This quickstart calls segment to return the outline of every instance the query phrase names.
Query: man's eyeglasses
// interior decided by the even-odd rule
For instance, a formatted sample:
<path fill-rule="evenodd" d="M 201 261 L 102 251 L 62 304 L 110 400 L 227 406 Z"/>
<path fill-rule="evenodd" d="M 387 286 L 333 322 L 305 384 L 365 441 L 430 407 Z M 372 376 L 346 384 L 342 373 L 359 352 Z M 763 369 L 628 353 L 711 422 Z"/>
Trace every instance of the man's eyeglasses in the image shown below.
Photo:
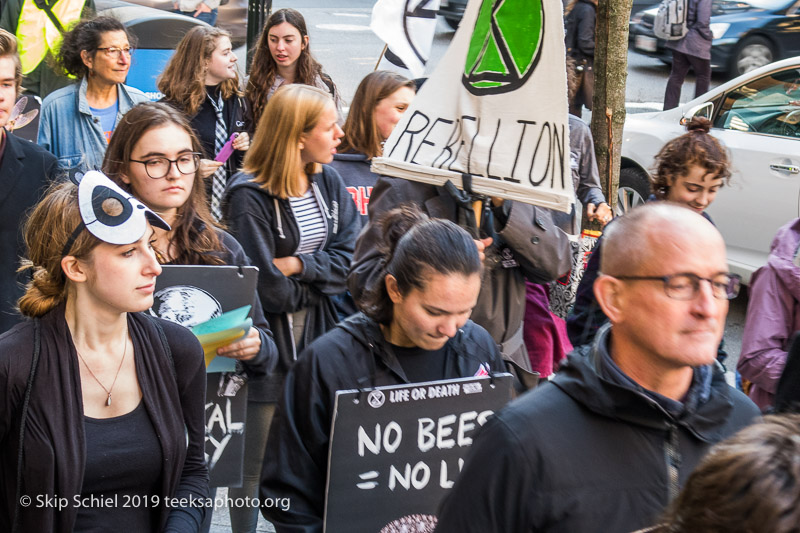
<path fill-rule="evenodd" d="M 199 167 L 199 163 L 201 154 L 194 152 L 190 152 L 180 155 L 177 159 L 173 160 L 163 157 L 156 157 L 145 160 L 129 160 L 132 162 L 143 164 L 146 172 L 149 177 L 153 179 L 160 179 L 165 177 L 169 174 L 171 166 L 174 163 L 178 171 L 182 174 L 190 174 L 196 172 Z"/>
<path fill-rule="evenodd" d="M 666 276 L 611 276 L 624 281 L 636 281 L 643 280 L 662 281 L 666 296 L 678 300 L 690 300 L 695 298 L 700 290 L 700 282 L 705 281 L 709 282 L 714 297 L 718 299 L 733 299 L 738 296 L 741 285 L 741 276 L 731 273 L 720 273 L 710 278 L 704 278 L 692 273 L 678 273 Z"/>
<path fill-rule="evenodd" d="M 128 46 L 123 48 L 115 47 L 100 47 L 96 49 L 104 52 L 106 56 L 112 59 L 118 60 L 123 53 L 127 58 L 130 58 L 135 49 L 134 47 Z"/>

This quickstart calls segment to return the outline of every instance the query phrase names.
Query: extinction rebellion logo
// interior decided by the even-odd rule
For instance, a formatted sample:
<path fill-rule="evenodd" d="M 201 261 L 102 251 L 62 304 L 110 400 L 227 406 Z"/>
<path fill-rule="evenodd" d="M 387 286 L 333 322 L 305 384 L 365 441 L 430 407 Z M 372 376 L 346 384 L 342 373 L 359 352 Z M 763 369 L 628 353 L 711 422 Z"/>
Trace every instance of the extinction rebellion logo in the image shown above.
<path fill-rule="evenodd" d="M 478 95 L 485 95 L 506 93 L 515 90 L 523 85 L 534 70 L 540 56 L 544 32 L 544 12 L 542 0 L 483 0 L 469 45 L 462 83 L 471 94 Z"/>

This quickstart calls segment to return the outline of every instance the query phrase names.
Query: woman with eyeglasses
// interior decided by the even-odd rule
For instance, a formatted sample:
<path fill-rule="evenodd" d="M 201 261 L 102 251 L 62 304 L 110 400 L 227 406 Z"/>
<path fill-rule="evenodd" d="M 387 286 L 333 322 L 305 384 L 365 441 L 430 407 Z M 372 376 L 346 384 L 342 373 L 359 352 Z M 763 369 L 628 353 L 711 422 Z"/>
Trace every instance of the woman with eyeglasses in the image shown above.
<path fill-rule="evenodd" d="M 656 156 L 655 170 L 651 183 L 652 194 L 647 201 L 667 201 L 689 208 L 712 222 L 711 218 L 705 211 L 714 200 L 719 189 L 729 183 L 731 174 L 730 158 L 724 145 L 710 134 L 711 121 L 701 117 L 694 117 L 687 125 L 687 133 L 667 142 Z M 575 305 L 567 320 L 567 328 L 570 340 L 575 347 L 591 342 L 596 332 L 607 320 L 595 299 L 592 288 L 598 275 L 602 249 L 602 238 L 594 248 L 577 291 Z M 721 343 L 719 356 L 720 362 L 727 356 Z"/>
<path fill-rule="evenodd" d="M 78 78 L 77 83 L 54 92 L 45 98 L 42 104 L 38 143 L 57 157 L 61 168 L 70 171 L 100 169 L 107 146 L 121 117 L 137 103 L 147 101 L 147 97 L 137 89 L 124 85 L 131 63 L 133 50 L 132 37 L 121 22 L 111 17 L 99 17 L 92 20 L 81 21 L 70 31 L 64 34 L 56 60 L 57 66 L 67 75 Z"/>
<path fill-rule="evenodd" d="M 207 512 L 208 474 L 204 458 L 204 410 L 206 378 L 203 351 L 197 339 L 187 329 L 142 313 L 152 306 L 155 281 L 161 270 L 152 247 L 156 231 L 170 231 L 169 224 L 102 175 L 94 170 L 85 174 L 78 187 L 69 181 L 53 186 L 27 219 L 24 230 L 31 280 L 18 304 L 23 315 L 30 317 L 0 337 L 0 440 L 4 445 L 0 460 L 0 530 L 7 532 L 35 532 L 76 533 L 101 530 L 197 532 Z"/>
<path fill-rule="evenodd" d="M 153 246 L 160 264 L 205 265 L 251 265 L 249 260 L 238 242 L 211 219 L 202 179 L 199 174 L 200 144 L 183 114 L 164 103 L 145 103 L 135 107 L 120 122 L 117 134 L 109 145 L 103 169 L 109 177 L 170 223 L 171 230 L 155 229 Z M 272 414 L 267 377 L 277 361 L 277 350 L 259 299 L 254 295 L 253 327 L 244 339 L 218 349 L 218 355 L 240 360 L 248 378 L 248 400 L 246 420 L 244 478 L 256 486 L 260 474 L 267 429 Z"/>
<path fill-rule="evenodd" d="M 186 33 L 158 80 L 158 88 L 165 95 L 162 101 L 168 103 L 185 114 L 201 143 L 203 155 L 200 170 L 201 177 L 208 178 L 205 185 L 213 219 L 219 221 L 222 216 L 221 202 L 228 178 L 240 168 L 244 154 L 250 146 L 250 134 L 253 128 L 250 112 L 245 99 L 239 89 L 239 78 L 229 33 L 221 29 L 204 26 L 196 26 Z M 224 161 L 216 161 L 216 157 L 234 135 L 232 142 L 233 153 Z"/>

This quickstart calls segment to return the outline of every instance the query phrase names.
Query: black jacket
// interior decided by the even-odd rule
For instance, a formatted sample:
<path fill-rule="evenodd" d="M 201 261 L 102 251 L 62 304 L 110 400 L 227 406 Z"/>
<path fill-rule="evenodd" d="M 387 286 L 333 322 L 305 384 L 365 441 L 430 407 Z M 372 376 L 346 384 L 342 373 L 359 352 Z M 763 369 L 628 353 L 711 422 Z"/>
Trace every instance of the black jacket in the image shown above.
<path fill-rule="evenodd" d="M 41 317 L 41 350 L 27 412 L 22 471 L 21 494 L 29 496 L 34 504 L 20 508 L 20 532 L 72 532 L 77 512 L 73 497 L 81 494 L 86 458 L 86 449 L 79 363 L 65 318 L 63 304 Z M 165 496 L 205 501 L 208 496 L 208 476 L 204 455 L 204 409 L 206 378 L 203 351 L 196 337 L 187 329 L 167 321 L 148 317 L 141 313 L 128 313 L 128 326 L 134 349 L 137 379 L 142 393 L 142 400 L 161 443 L 163 462 L 157 495 L 163 504 Z M 34 323 L 30 320 L 20 324 L 0 337 L 0 450 L 0 531 L 10 532 L 16 500 L 17 466 L 22 408 L 34 350 Z M 203 506 L 159 506 L 159 531 L 178 532 L 197 531 L 207 511 Z M 36 506 L 37 496 L 66 497 L 70 504 L 64 509 Z M 172 357 L 170 361 L 155 322 L 159 323 L 165 335 Z"/>
<path fill-rule="evenodd" d="M 593 63 L 595 46 L 596 4 L 590 0 L 578 0 L 570 12 L 565 19 L 565 41 L 568 55 L 578 60 L 587 60 Z"/>
<path fill-rule="evenodd" d="M 506 201 L 503 206 L 504 221 L 489 216 L 481 227 L 493 233 L 494 242 L 487 252 L 481 290 L 478 301 L 471 318 L 491 334 L 504 356 L 521 368 L 530 371 L 530 363 L 522 338 L 522 327 L 526 303 L 525 279 L 537 283 L 548 283 L 571 269 L 571 252 L 567 235 L 553 224 L 550 210 L 518 202 Z M 414 204 L 430 216 L 462 223 L 456 202 L 443 188 L 398 178 L 380 176 L 370 198 L 369 211 L 370 222 L 359 236 L 348 282 L 349 289 L 356 301 L 364 289 L 382 281 L 380 277 L 382 256 L 378 247 L 381 237 L 379 225 L 374 222 L 383 214 L 404 203 Z"/>
<path fill-rule="evenodd" d="M 262 474 L 260 494 L 262 498 L 291 498 L 291 507 L 286 513 L 275 507 L 263 507 L 262 511 L 279 533 L 322 532 L 330 432 L 336 391 L 402 384 L 409 382 L 376 322 L 359 313 L 345 321 L 309 346 L 299 359 L 287 378 L 283 396 L 272 424 L 265 454 L 266 460 Z M 491 370 L 504 371 L 504 366 L 493 340 L 484 329 L 469 320 L 446 346 L 446 375 L 430 376 L 430 380 L 475 376 L 482 364 L 488 364 Z"/>
<path fill-rule="evenodd" d="M 6 144 L 0 167 L 0 244 L 0 333 L 4 332 L 23 319 L 15 310 L 17 300 L 24 292 L 23 288 L 29 277 L 25 274 L 18 274 L 19 260 L 26 255 L 22 231 L 27 212 L 39 202 L 48 185 L 57 179 L 59 170 L 56 158 L 49 152 L 34 143 L 6 133 Z"/>
<path fill-rule="evenodd" d="M 323 164 L 323 172 L 308 177 L 320 203 L 327 227 L 327 235 L 321 250 L 308 254 L 298 255 L 304 266 L 302 274 L 286 278 L 273 264 L 273 258 L 295 255 L 299 241 L 299 231 L 288 199 L 279 199 L 251 180 L 251 174 L 239 173 L 232 178 L 226 191 L 225 216 L 231 231 L 255 266 L 259 268 L 258 293 L 265 315 L 271 326 L 280 358 L 275 371 L 268 378 L 264 394 L 272 401 L 278 401 L 284 378 L 302 349 L 334 326 L 339 319 L 330 296 L 345 292 L 345 283 L 359 226 L 353 201 L 335 170 Z M 307 308 L 303 343 L 295 348 L 288 314 Z"/>
<path fill-rule="evenodd" d="M 609 325 L 599 331 L 594 343 L 572 353 L 553 380 L 508 405 L 483 427 L 470 451 L 458 481 L 442 506 L 436 533 L 579 532 L 627 533 L 652 525 L 710 447 L 760 418 L 758 409 L 745 395 L 726 384 L 720 365 L 695 370 L 695 378 L 679 415 L 672 415 L 639 386 L 626 386 L 606 377 L 601 368 L 602 358 L 608 358 L 607 345 Z"/>

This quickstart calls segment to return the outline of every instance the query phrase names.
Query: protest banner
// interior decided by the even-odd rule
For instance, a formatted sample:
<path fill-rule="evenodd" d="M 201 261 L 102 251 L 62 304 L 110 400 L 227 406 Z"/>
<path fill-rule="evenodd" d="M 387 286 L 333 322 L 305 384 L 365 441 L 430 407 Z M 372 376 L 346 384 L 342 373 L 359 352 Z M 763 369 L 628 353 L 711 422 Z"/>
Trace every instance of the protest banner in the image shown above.
<path fill-rule="evenodd" d="M 563 7 L 560 0 L 470 0 L 463 19 L 447 52 L 385 143 L 383 157 L 373 159 L 372 172 L 441 186 L 448 180 L 463 189 L 462 173 L 471 175 L 471 192 L 525 202 L 566 212 L 570 212 L 574 197 L 570 173 Z"/>
<path fill-rule="evenodd" d="M 429 60 L 437 22 L 436 15 L 439 8 L 440 0 L 378 0 L 373 7 L 370 27 L 376 35 L 384 41 L 392 52 L 400 58 L 408 69 L 413 77 L 418 78 L 424 75 L 426 65 Z"/>
<path fill-rule="evenodd" d="M 498 375 L 383 387 L 361 391 L 337 391 L 336 396 L 329 453 L 325 514 L 325 533 L 335 533 L 412 531 L 423 533 L 432 531 L 439 502 L 453 485 L 477 431 L 493 413 L 503 407 L 511 398 L 512 378 L 508 373 Z"/>
<path fill-rule="evenodd" d="M 246 306 L 253 306 L 259 269 L 251 266 L 225 266 L 163 265 L 162 274 L 157 277 L 151 314 L 190 328 Z M 209 472 L 209 483 L 211 487 L 240 486 L 242 478 L 247 391 L 246 379 L 242 373 L 210 371 L 207 375 L 207 384 L 205 410 L 206 431 L 205 438 L 205 456 Z M 221 360 L 236 363 L 226 358 L 216 357 L 211 363 Z"/>

